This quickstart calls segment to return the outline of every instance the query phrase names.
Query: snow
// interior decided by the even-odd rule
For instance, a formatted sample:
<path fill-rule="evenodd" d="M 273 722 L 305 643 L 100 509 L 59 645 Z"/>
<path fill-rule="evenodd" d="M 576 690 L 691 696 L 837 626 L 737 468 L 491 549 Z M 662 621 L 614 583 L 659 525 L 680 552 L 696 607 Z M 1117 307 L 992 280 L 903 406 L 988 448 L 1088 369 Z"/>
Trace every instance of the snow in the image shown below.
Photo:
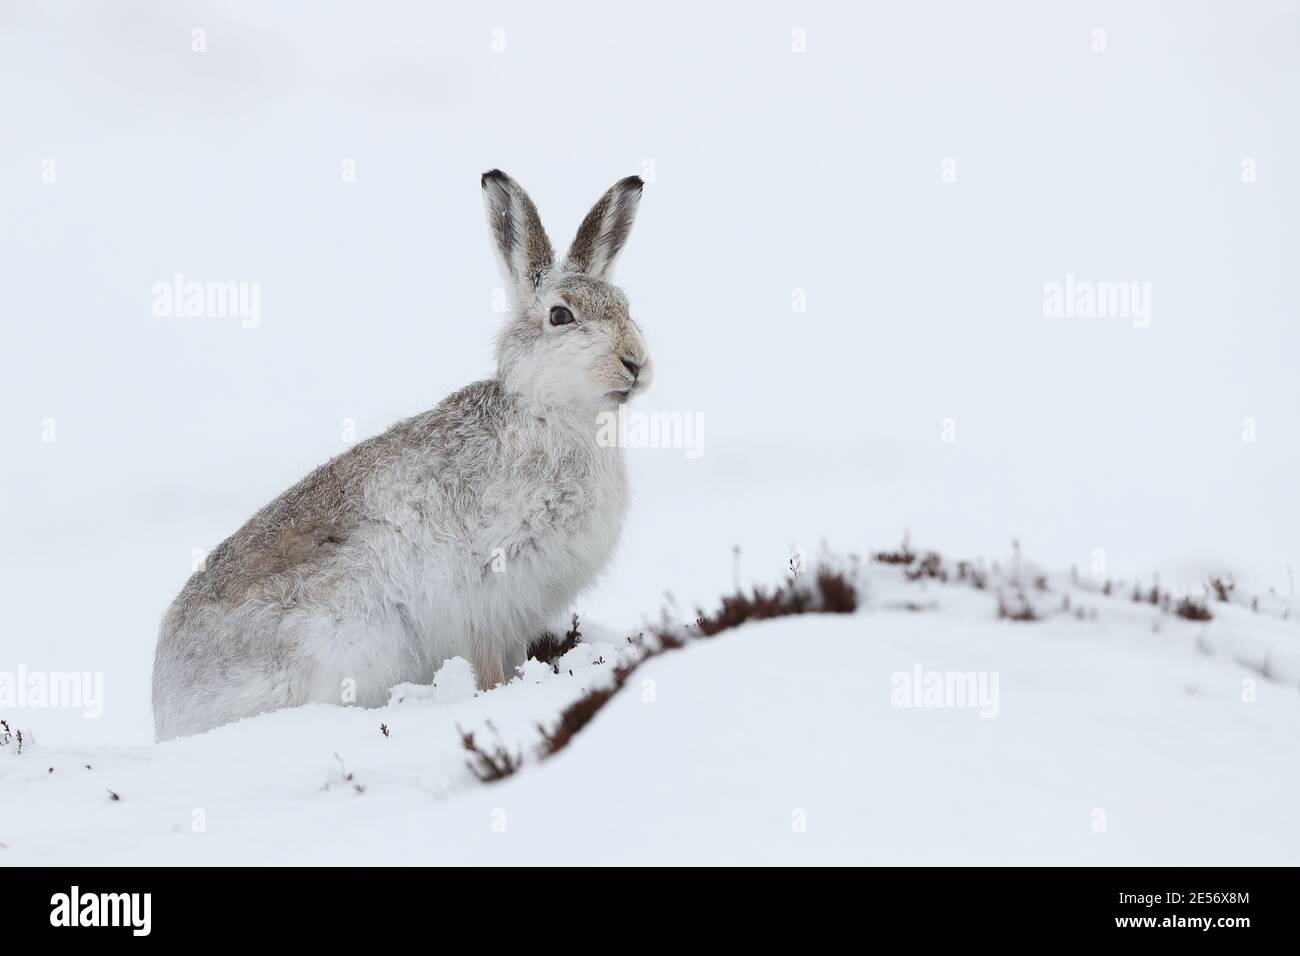
<path fill-rule="evenodd" d="M 446 662 L 431 688 L 401 685 L 380 709 L 319 705 L 268 714 L 167 744 L 93 747 L 35 746 L 0 758 L 0 839 L 4 864 L 483 864 L 510 863 L 1098 864 L 1290 864 L 1300 863 L 1300 693 L 1243 662 L 1239 640 L 1280 658 L 1300 647 L 1295 621 L 1216 602 L 1212 622 L 1188 622 L 1116 589 L 1105 597 L 1093 581 L 1047 576 L 1047 590 L 1025 592 L 1043 619 L 1018 623 L 997 618 L 995 588 L 1010 588 L 1008 571 L 992 572 L 994 586 L 984 592 L 954 581 L 907 581 L 901 568 L 870 564 L 864 571 L 865 605 L 852 615 L 812 614 L 751 623 L 646 660 L 568 747 L 545 761 L 538 754 L 541 731 L 588 688 L 608 685 L 614 666 L 636 655 L 629 642 L 579 644 L 553 668 L 533 660 L 506 686 L 476 694 L 467 662 Z M 900 707 L 899 684 L 917 674 L 982 675 L 995 701 L 915 696 Z M 482 783 L 468 770 L 461 731 L 522 757 L 523 768 L 502 782 Z"/>

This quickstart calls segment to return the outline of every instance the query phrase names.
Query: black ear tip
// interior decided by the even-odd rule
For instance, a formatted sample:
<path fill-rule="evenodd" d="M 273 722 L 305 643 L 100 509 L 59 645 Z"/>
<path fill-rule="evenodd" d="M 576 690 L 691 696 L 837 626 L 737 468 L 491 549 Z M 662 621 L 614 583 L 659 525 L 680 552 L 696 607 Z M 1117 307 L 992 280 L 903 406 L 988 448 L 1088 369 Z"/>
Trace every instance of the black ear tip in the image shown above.
<path fill-rule="evenodd" d="M 639 192 L 643 189 L 644 183 L 640 176 L 632 175 L 621 180 L 619 185 L 626 190 L 635 190 Z"/>
<path fill-rule="evenodd" d="M 490 181 L 502 183 L 508 180 L 506 174 L 499 169 L 493 168 L 483 173 L 481 179 L 481 186 L 485 189 Z"/>

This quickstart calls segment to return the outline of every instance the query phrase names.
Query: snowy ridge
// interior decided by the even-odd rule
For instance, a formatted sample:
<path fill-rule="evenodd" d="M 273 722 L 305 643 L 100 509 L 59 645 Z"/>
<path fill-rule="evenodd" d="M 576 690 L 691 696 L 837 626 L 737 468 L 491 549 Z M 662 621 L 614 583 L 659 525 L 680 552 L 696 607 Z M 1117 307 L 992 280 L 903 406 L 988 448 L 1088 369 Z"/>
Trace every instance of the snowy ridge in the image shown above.
<path fill-rule="evenodd" d="M 1178 617 L 1177 602 L 1134 601 L 1135 584 L 1045 572 L 1022 563 L 961 565 L 917 553 L 908 563 L 860 562 L 856 568 L 861 603 L 854 614 L 808 614 L 748 623 L 645 661 L 563 752 L 541 759 L 542 734 L 566 707 L 639 655 L 636 636 L 583 623 L 584 640 L 551 666 L 531 659 L 508 685 L 478 694 L 468 663 L 452 658 L 429 687 L 400 684 L 386 707 L 370 710 L 319 705 L 265 715 L 163 745 L 45 749 L 38 744 L 40 711 L 24 712 L 25 752 L 0 745 L 0 864 L 511 863 L 1295 863 L 1300 859 L 1300 773 L 1296 737 L 1300 635 L 1292 603 L 1274 596 L 1207 601 L 1208 622 Z M 522 758 L 520 771 L 498 783 L 480 784 L 468 766 L 462 730 Z M 999 607 L 1032 607 L 1031 621 L 999 616 Z"/>

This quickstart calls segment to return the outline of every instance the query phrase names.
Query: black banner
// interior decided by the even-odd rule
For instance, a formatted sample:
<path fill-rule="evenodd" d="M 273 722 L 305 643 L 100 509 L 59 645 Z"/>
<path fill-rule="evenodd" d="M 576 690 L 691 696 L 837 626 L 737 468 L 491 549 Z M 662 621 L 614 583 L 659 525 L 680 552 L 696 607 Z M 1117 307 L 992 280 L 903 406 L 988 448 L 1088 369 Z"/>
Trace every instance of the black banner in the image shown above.
<path fill-rule="evenodd" d="M 1295 935 L 1293 871 L 1266 869 L 1062 869 L 666 870 L 627 869 L 593 873 L 581 870 L 295 869 L 37 869 L 0 871 L 6 938 L 78 936 L 81 942 L 159 939 L 246 942 L 256 937 L 257 927 L 279 928 L 298 941 L 377 943 L 377 933 L 436 932 L 507 932 L 511 923 L 535 918 L 557 930 L 556 919 L 572 920 L 586 932 L 604 927 L 620 934 L 675 925 L 693 926 L 704 938 L 805 931 L 814 938 L 830 931 L 921 933 L 924 941 L 1073 940 L 1104 938 L 1179 945 L 1202 938 L 1224 946 L 1263 936 L 1286 941 Z"/>

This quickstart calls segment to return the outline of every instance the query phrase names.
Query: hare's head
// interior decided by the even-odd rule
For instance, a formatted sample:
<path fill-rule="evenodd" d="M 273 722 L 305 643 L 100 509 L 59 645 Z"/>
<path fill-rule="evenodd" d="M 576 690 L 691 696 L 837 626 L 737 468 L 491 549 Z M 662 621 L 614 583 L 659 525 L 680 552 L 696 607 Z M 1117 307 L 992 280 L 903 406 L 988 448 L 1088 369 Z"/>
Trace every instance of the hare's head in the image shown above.
<path fill-rule="evenodd" d="M 591 408 L 610 408 L 649 386 L 653 373 L 650 357 L 640 331 L 629 315 L 626 296 L 606 280 L 628 236 L 642 192 L 642 181 L 634 176 L 619 181 L 603 195 L 584 219 L 565 258 L 558 264 L 532 201 L 521 186 L 497 169 L 483 174 L 482 185 L 487 218 L 502 274 L 513 296 L 514 312 L 497 340 L 498 375 L 508 389 L 555 402 Z"/>

